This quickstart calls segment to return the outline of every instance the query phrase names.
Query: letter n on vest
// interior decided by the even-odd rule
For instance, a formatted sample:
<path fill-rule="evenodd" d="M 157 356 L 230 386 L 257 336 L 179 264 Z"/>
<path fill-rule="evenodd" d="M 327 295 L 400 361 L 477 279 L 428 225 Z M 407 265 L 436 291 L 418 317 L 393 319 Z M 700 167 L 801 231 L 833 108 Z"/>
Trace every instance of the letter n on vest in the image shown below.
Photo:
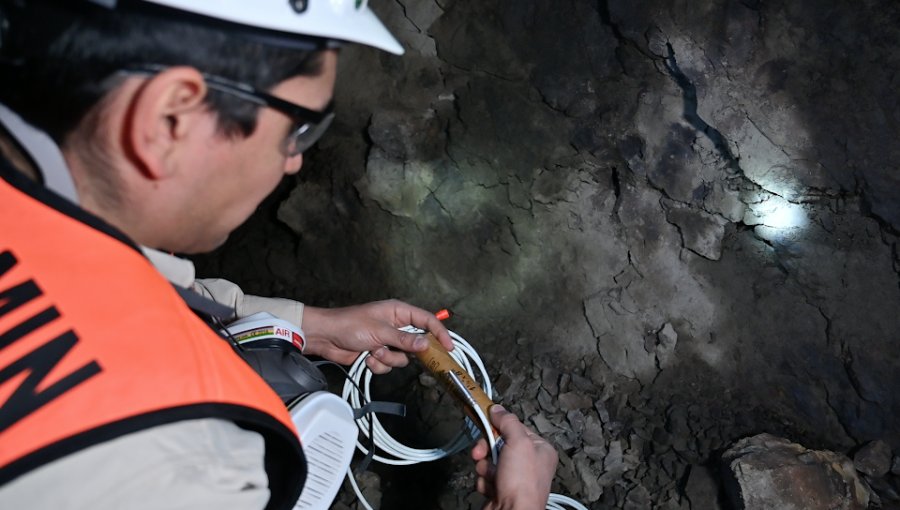
<path fill-rule="evenodd" d="M 54 368 L 78 342 L 78 336 L 70 330 L 42 344 L 8 365 L 0 368 L 0 395 L 10 395 L 0 406 L 0 433 L 12 425 L 101 371 L 99 364 L 95 361 L 89 362 L 47 385 L 45 379 Z M 25 304 L 41 296 L 42 292 L 34 281 L 30 280 L 7 287 L 7 275 L 17 262 L 15 256 L 8 250 L 0 253 L 0 319 Z M 8 348 L 18 340 L 61 317 L 56 308 L 51 306 L 33 316 L 15 324 L 0 335 L 0 350 Z M 9 388 L 16 380 L 20 381 L 17 385 Z"/>

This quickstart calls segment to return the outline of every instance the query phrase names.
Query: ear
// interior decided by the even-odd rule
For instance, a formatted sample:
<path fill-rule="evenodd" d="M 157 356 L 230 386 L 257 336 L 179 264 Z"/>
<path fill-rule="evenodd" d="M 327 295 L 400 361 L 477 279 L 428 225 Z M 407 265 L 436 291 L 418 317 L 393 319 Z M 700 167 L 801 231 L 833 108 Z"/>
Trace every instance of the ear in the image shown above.
<path fill-rule="evenodd" d="M 200 72 L 191 67 L 172 67 L 152 76 L 135 92 L 131 102 L 129 116 L 125 124 L 125 140 L 138 167 L 145 171 L 146 177 L 156 180 L 170 175 L 177 166 L 173 160 L 188 141 L 190 130 L 207 116 L 207 112 L 203 104 L 207 91 L 205 81 Z"/>

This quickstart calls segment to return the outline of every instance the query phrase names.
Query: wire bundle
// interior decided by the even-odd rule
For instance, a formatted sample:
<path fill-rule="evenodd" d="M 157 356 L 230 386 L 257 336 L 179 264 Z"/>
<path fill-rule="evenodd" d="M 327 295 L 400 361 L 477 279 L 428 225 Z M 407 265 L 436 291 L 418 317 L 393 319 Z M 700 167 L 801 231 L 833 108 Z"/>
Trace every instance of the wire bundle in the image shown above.
<path fill-rule="evenodd" d="M 491 429 L 488 417 L 477 406 L 473 408 L 481 424 L 481 429 L 467 417 L 463 430 L 446 444 L 440 447 L 431 449 L 422 449 L 412 448 L 401 443 L 387 433 L 374 413 L 364 415 L 356 420 L 361 434 L 367 438 L 372 430 L 372 443 L 386 455 L 373 454 L 373 460 L 390 465 L 408 465 L 438 460 L 466 449 L 478 437 L 482 430 L 488 431 L 488 442 L 494 463 L 498 461 L 499 441 L 490 433 Z M 342 398 L 348 401 L 355 410 L 372 400 L 370 389 L 372 374 L 364 362 L 370 353 L 364 352 L 356 359 L 349 371 L 349 379 L 345 382 L 342 393 Z M 449 331 L 455 348 L 449 354 L 469 375 L 478 380 L 488 397 L 493 398 L 493 390 L 488 373 L 479 355 L 467 341 L 457 334 Z M 551 493 L 546 510 L 564 510 L 571 508 L 578 510 L 588 510 L 582 505 L 569 497 Z M 372 510 L 359 489 L 351 470 L 348 469 L 348 478 L 358 498 L 365 508 Z M 356 447 L 364 454 L 370 453 L 363 442 L 359 440 Z M 401 330 L 410 333 L 423 333 L 424 331 L 408 326 Z"/>

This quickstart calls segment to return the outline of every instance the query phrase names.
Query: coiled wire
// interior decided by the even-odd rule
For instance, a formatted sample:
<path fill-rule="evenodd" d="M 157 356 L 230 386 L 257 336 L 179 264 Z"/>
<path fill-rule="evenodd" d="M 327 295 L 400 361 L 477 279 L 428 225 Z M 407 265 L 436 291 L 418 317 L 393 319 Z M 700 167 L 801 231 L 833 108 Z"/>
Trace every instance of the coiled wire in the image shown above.
<path fill-rule="evenodd" d="M 481 430 L 489 431 L 487 439 L 494 464 L 498 461 L 498 440 L 493 436 L 489 420 L 478 406 L 473 408 L 482 427 L 477 426 L 471 419 L 466 418 L 464 428 L 445 445 L 430 449 L 413 448 L 401 443 L 388 434 L 374 413 L 364 415 L 356 420 L 360 433 L 368 439 L 371 428 L 373 436 L 373 443 L 384 455 L 375 453 L 372 460 L 391 465 L 410 465 L 438 460 L 466 449 L 481 434 Z M 487 396 L 493 399 L 493 390 L 489 376 L 481 358 L 472 346 L 463 338 L 454 332 L 449 331 L 455 348 L 448 353 L 469 375 L 479 382 Z M 373 374 L 368 368 L 364 360 L 371 354 L 365 351 L 354 362 L 349 371 L 350 378 L 344 384 L 342 396 L 356 410 L 372 400 L 370 387 Z M 588 510 L 582 504 L 566 496 L 551 493 L 546 510 Z M 356 482 L 352 470 L 348 469 L 348 478 L 359 500 L 367 510 L 373 509 L 362 494 Z M 365 455 L 369 453 L 365 443 L 360 438 L 357 442 L 357 449 Z M 405 332 L 419 334 L 425 331 L 410 326 L 400 329 Z"/>

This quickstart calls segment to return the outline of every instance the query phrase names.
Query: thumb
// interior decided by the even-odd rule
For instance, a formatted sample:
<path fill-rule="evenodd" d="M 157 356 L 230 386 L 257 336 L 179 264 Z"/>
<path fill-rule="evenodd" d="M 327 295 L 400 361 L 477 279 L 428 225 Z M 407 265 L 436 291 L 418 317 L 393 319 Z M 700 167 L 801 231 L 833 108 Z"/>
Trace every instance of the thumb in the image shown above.
<path fill-rule="evenodd" d="M 498 403 L 490 407 L 490 422 L 494 425 L 504 438 L 508 440 L 518 436 L 526 436 L 526 429 L 514 414 L 508 411 Z"/>
<path fill-rule="evenodd" d="M 428 340 L 424 335 L 397 331 L 396 342 L 392 343 L 392 347 L 395 347 L 407 352 L 418 352 L 426 350 L 428 346 Z"/>

